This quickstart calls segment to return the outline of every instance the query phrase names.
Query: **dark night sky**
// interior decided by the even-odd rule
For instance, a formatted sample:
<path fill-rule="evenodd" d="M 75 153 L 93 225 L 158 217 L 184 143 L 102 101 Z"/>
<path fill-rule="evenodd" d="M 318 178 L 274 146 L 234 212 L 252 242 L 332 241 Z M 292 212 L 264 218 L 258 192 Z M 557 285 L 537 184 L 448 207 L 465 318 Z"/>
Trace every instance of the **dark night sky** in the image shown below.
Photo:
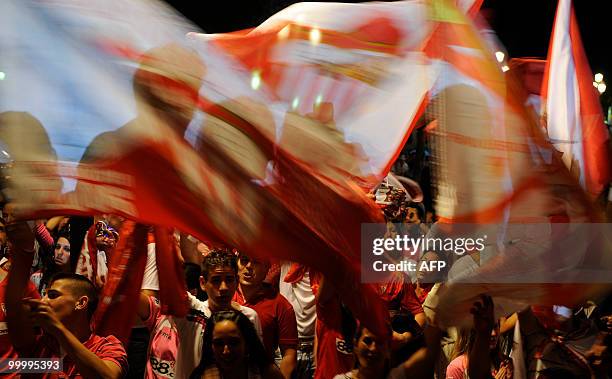
<path fill-rule="evenodd" d="M 512 57 L 546 57 L 556 9 L 557 0 L 485 0 L 483 8 L 494 10 L 493 26 Z M 209 33 L 225 32 L 254 27 L 279 10 L 297 1 L 285 0 L 251 0 L 247 1 L 227 0 L 212 3 L 204 0 L 168 0 L 176 9 Z M 612 61 L 608 58 L 612 34 L 612 0 L 573 0 L 574 5 L 585 49 L 593 72 L 602 72 L 608 83 L 612 82 L 609 78 L 612 73 Z M 214 8 L 209 7 L 214 3 Z"/>

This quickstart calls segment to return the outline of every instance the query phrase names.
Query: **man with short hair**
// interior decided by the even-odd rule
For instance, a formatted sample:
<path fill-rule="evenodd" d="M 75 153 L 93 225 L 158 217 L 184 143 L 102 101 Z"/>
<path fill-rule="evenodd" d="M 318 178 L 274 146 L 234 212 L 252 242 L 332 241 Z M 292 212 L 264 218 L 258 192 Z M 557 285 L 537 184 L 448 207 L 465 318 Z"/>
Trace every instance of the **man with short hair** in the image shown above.
<path fill-rule="evenodd" d="M 256 311 L 262 323 L 264 347 L 269 355 L 274 358 L 278 347 L 282 355 L 279 365 L 284 378 L 290 378 L 296 366 L 298 337 L 295 313 L 292 306 L 285 297 L 274 291 L 273 287 L 264 283 L 270 267 L 270 261 L 258 260 L 243 254 L 238 259 L 239 286 L 233 299 L 238 303 L 252 308 Z"/>
<path fill-rule="evenodd" d="M 6 303 L 9 334 L 15 348 L 22 357 L 51 358 L 58 358 L 63 360 L 63 375 L 70 377 L 97 378 L 122 378 L 127 371 L 127 355 L 121 342 L 113 336 L 102 337 L 94 334 L 91 329 L 91 320 L 99 300 L 94 285 L 86 278 L 80 275 L 69 273 L 62 273 L 55 276 L 50 281 L 46 296 L 42 299 L 22 298 L 29 279 L 29 271 L 34 257 L 34 235 L 25 222 L 7 225 L 7 234 L 10 241 L 13 261 L 6 290 Z M 35 335 L 34 326 L 40 327 L 43 331 L 42 335 Z M 46 373 L 43 377 L 57 377 L 57 373 Z"/>
<path fill-rule="evenodd" d="M 202 275 L 200 279 L 200 286 L 208 294 L 208 300 L 202 302 L 189 293 L 189 312 L 185 318 L 175 318 L 179 341 L 175 374 L 175 378 L 188 378 L 202 358 L 202 346 L 206 320 L 215 312 L 233 309 L 240 311 L 249 318 L 254 325 L 261 339 L 262 334 L 260 320 L 256 312 L 253 309 L 231 302 L 237 287 L 238 277 L 238 271 L 235 253 L 228 249 L 212 249 L 204 260 L 202 267 Z"/>

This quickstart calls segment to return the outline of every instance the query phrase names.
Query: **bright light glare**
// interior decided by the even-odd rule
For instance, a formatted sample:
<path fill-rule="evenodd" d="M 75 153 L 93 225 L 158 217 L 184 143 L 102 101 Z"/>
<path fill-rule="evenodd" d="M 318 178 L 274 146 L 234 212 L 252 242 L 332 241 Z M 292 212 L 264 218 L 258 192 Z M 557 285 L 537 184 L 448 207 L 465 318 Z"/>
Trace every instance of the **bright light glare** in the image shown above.
<path fill-rule="evenodd" d="M 315 100 L 315 103 L 317 106 L 321 104 L 322 100 L 322 95 L 321 94 L 317 95 L 317 96 Z"/>
<path fill-rule="evenodd" d="M 253 90 L 257 90 L 260 87 L 261 83 L 261 78 L 259 70 L 255 70 L 254 72 L 253 70 L 251 81 L 251 86 Z"/>
<path fill-rule="evenodd" d="M 606 84 L 604 83 L 599 83 L 597 87 L 597 89 L 601 95 L 602 94 L 606 91 Z"/>
<path fill-rule="evenodd" d="M 594 81 L 593 84 L 593 85 L 596 89 L 598 87 L 598 83 Z"/>
<path fill-rule="evenodd" d="M 505 57 L 505 54 L 503 52 L 499 51 L 498 50 L 495 54 L 497 61 L 501 63 L 501 61 L 502 63 Z"/>
<path fill-rule="evenodd" d="M 310 30 L 309 36 L 310 42 L 314 45 L 316 45 L 320 43 L 321 39 L 321 33 L 319 29 L 315 28 L 314 28 Z"/>
<path fill-rule="evenodd" d="M 294 110 L 298 108 L 299 104 L 299 98 L 297 97 L 295 97 L 292 102 L 292 109 L 294 109 Z"/>
<path fill-rule="evenodd" d="M 506 65 L 504 65 L 503 67 L 502 65 L 502 70 L 503 72 L 507 72 L 509 69 L 510 68 Z"/>
<path fill-rule="evenodd" d="M 0 80 L 4 80 L 6 78 L 6 74 L 4 72 L 0 71 Z"/>
<path fill-rule="evenodd" d="M 596 73 L 595 76 L 595 82 L 600 83 L 603 81 L 603 74 L 599 73 Z"/>

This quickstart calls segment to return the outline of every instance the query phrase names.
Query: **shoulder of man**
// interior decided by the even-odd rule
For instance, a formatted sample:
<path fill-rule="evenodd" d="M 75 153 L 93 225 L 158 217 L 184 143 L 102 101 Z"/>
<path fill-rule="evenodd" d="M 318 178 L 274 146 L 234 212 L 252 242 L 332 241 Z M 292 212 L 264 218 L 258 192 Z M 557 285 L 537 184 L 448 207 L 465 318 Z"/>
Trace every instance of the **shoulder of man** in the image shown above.
<path fill-rule="evenodd" d="M 112 335 L 104 336 L 93 335 L 84 345 L 87 349 L 91 351 L 102 360 L 111 361 L 119 366 L 124 376 L 128 372 L 128 362 L 126 349 L 119 339 Z"/>

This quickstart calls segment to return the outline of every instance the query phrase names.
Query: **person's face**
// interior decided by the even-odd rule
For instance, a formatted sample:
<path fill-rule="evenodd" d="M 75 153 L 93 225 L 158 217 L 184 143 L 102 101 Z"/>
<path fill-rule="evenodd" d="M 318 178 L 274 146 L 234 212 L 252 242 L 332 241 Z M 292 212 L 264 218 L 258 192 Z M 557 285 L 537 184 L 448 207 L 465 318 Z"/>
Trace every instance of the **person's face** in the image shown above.
<path fill-rule="evenodd" d="M 65 237 L 60 237 L 57 242 L 55 246 L 54 259 L 54 263 L 58 266 L 64 266 L 68 264 L 70 256 L 70 243 Z"/>
<path fill-rule="evenodd" d="M 0 223 L 0 247 L 4 247 L 5 246 L 7 242 L 7 238 L 5 226 L 3 223 Z"/>
<path fill-rule="evenodd" d="M 43 300 L 47 302 L 54 312 L 59 321 L 65 320 L 69 317 L 78 309 L 82 309 L 87 303 L 87 297 L 76 297 L 70 287 L 70 280 L 59 279 L 59 280 L 54 281 L 48 289 L 46 294 Z"/>
<path fill-rule="evenodd" d="M 388 354 L 388 348 L 380 341 L 368 330 L 364 329 L 356 345 L 355 351 L 360 367 L 383 367 Z"/>
<path fill-rule="evenodd" d="M 112 249 L 115 245 L 116 244 L 116 240 L 115 236 L 111 233 L 103 233 L 103 234 L 96 236 L 96 242 L 98 250 L 107 252 Z"/>
<path fill-rule="evenodd" d="M 225 267 L 215 267 L 209 270 L 208 275 L 208 281 L 201 277 L 201 287 L 207 294 L 209 298 L 209 305 L 212 310 L 217 311 L 230 309 L 232 297 L 233 297 L 236 290 L 237 282 L 236 274 L 231 267 L 223 266 Z"/>
<path fill-rule="evenodd" d="M 424 269 L 420 269 L 425 265 L 421 262 L 426 262 L 427 267 L 431 267 L 431 264 L 429 262 L 435 261 L 439 261 L 438 255 L 434 252 L 426 252 L 422 257 L 420 261 L 417 266 L 418 271 L 417 272 L 417 280 L 421 283 L 435 283 L 439 281 L 440 277 L 440 273 L 437 271 L 429 271 Z"/>
<path fill-rule="evenodd" d="M 410 223 L 419 224 L 421 221 L 418 216 L 418 212 L 416 208 L 412 207 L 407 207 L 406 210 L 406 222 Z"/>
<path fill-rule="evenodd" d="M 267 273 L 269 269 L 269 264 L 265 262 L 248 257 L 244 255 L 239 258 L 238 264 L 238 272 L 240 284 L 245 286 L 258 285 L 262 283 L 266 277 Z"/>
<path fill-rule="evenodd" d="M 225 320 L 215 324 L 212 337 L 212 347 L 215 360 L 220 369 L 234 368 L 244 360 L 246 348 L 244 339 L 237 325 L 233 321 Z"/>
<path fill-rule="evenodd" d="M 489 345 L 490 350 L 494 350 L 497 345 L 499 339 L 500 333 L 500 326 L 499 322 L 497 322 L 494 327 L 491 333 L 489 344 Z"/>

